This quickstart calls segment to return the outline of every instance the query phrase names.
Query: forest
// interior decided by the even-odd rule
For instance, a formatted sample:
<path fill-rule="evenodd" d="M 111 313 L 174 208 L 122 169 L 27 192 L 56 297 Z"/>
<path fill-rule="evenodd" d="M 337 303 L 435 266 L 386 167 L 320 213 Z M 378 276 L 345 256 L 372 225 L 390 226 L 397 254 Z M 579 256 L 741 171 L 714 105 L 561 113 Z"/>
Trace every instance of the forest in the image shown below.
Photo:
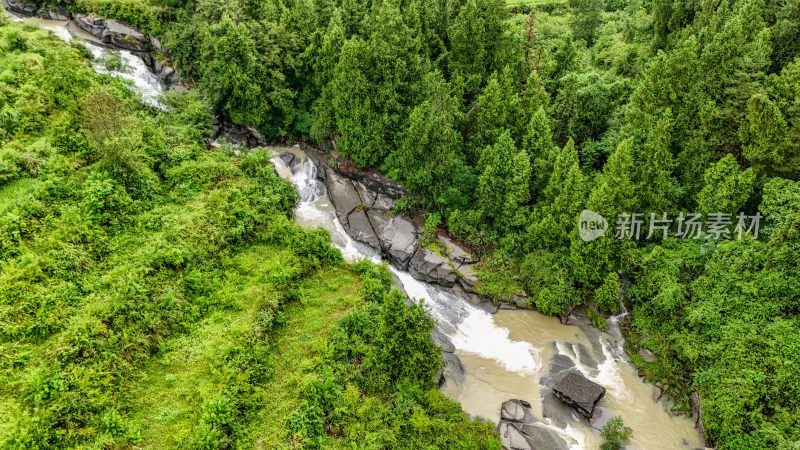
<path fill-rule="evenodd" d="M 0 400 L 19 420 L 0 434 L 0 446 L 136 442 L 136 428 L 108 405 L 126 404 L 125 417 L 133 415 L 135 399 L 126 398 L 125 374 L 162 354 L 169 339 L 224 311 L 254 322 L 255 335 L 243 324 L 214 375 L 216 396 L 208 398 L 192 424 L 208 440 L 191 444 L 203 449 L 244 439 L 260 419 L 247 416 L 262 399 L 260 360 L 240 347 L 271 349 L 261 334 L 280 327 L 283 305 L 297 300 L 322 269 L 364 284 L 353 296 L 354 309 L 332 334 L 320 377 L 283 428 L 303 445 L 355 445 L 364 426 L 378 448 L 409 439 L 455 438 L 438 446 L 461 449 L 492 445 L 491 429 L 466 417 L 429 385 L 437 353 L 423 337 L 433 326 L 418 309 L 403 309 L 384 272 L 344 265 L 324 236 L 291 224 L 294 191 L 265 168 L 264 156 L 202 151 L 214 117 L 257 128 L 267 139 L 335 145 L 337 154 L 359 167 L 378 169 L 410 192 L 400 207 L 425 217 L 427 227 L 445 229 L 482 257 L 480 293 L 499 302 L 523 289 L 537 311 L 558 316 L 583 307 L 598 327 L 624 308 L 632 312 L 627 346 L 647 349 L 658 357 L 651 362 L 629 353 L 647 378 L 664 384 L 677 410 L 690 411 L 692 392 L 701 397 L 705 438 L 720 449 L 786 449 L 800 446 L 800 7 L 798 0 L 548 0 L 507 4 L 502 0 L 58 0 L 42 3 L 114 17 L 161 38 L 165 49 L 162 55 L 200 95 L 174 95 L 166 112 L 145 111 L 119 87 L 90 73 L 78 49 L 54 45 L 41 35 L 5 26 L 0 43 L 0 165 L 2 257 Z M 613 229 L 626 214 L 642 214 L 642 237 L 619 239 L 611 232 L 587 243 L 577 219 L 584 209 L 599 213 Z M 366 420 L 389 398 L 428 418 L 386 417 L 390 432 L 372 430 Z M 277 254 L 285 263 L 253 268 L 247 261 L 253 251 Z M 699 232 L 691 236 L 676 234 L 677 218 L 700 215 Z M 266 288 L 257 311 L 248 311 L 237 294 Z M 668 234 L 646 234 L 651 217 L 674 219 Z M 408 340 L 419 353 L 392 356 L 391 338 Z M 738 215 L 761 218 L 759 231 L 735 228 Z M 412 374 L 392 361 L 406 357 L 414 359 Z M 729 227 L 712 233 L 713 219 L 725 216 Z"/>

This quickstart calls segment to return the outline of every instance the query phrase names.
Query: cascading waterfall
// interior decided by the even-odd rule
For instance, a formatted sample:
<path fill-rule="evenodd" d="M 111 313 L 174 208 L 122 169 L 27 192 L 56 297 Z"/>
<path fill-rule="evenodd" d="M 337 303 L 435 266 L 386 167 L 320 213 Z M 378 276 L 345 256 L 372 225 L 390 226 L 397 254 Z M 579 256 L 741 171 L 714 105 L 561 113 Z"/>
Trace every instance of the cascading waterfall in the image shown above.
<path fill-rule="evenodd" d="M 495 360 L 511 371 L 529 375 L 535 374 L 541 366 L 537 350 L 530 343 L 514 341 L 508 338 L 508 330 L 494 325 L 490 314 L 464 301 L 446 289 L 416 280 L 409 273 L 390 266 L 390 270 L 400 280 L 406 293 L 413 299 L 421 300 L 428 311 L 435 320 L 439 331 L 449 338 L 457 349 Z M 294 173 L 275 155 L 273 160 L 283 176 L 289 175 L 301 198 L 296 210 L 296 215 L 301 222 L 311 219 L 315 222 L 326 219 L 332 226 L 325 227 L 331 231 L 333 241 L 349 260 L 365 258 L 378 262 L 382 261 L 377 251 L 352 239 L 345 231 L 330 205 L 324 184 L 316 178 L 317 169 L 313 161 L 298 154 L 302 159 L 301 166 Z"/>

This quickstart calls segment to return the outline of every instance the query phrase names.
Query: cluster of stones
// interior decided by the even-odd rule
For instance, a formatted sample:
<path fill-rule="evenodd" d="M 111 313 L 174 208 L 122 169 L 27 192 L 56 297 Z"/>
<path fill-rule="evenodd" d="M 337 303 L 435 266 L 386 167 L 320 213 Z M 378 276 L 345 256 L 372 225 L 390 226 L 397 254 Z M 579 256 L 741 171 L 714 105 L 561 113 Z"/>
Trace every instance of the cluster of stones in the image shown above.
<path fill-rule="evenodd" d="M 476 261 L 466 249 L 444 234 L 438 234 L 436 245 L 426 246 L 420 245 L 420 228 L 411 217 L 392 213 L 396 199 L 385 192 L 374 192 L 363 183 L 346 177 L 327 166 L 324 171 L 317 172 L 323 179 L 339 219 L 347 233 L 354 239 L 381 251 L 392 264 L 401 269 L 409 272 L 415 279 L 462 291 L 477 304 L 485 303 L 476 293 L 477 274 L 475 267 Z"/>

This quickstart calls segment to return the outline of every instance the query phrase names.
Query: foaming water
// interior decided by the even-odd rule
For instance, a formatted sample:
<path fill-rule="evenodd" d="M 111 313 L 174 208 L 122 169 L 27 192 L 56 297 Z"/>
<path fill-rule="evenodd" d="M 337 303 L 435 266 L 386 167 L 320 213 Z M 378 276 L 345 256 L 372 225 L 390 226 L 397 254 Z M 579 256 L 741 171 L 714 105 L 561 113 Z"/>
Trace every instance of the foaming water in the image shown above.
<path fill-rule="evenodd" d="M 164 108 L 163 104 L 158 99 L 163 92 L 163 88 L 157 76 L 150 71 L 142 59 L 131 52 L 126 50 L 109 49 L 91 42 L 82 41 L 94 56 L 94 67 L 97 72 L 123 79 L 130 82 L 132 90 L 140 94 L 144 102 L 155 107 Z M 106 61 L 116 55 L 120 55 L 121 67 L 117 69 L 111 70 L 106 67 Z"/>
<path fill-rule="evenodd" d="M 278 153 L 273 151 L 273 162 L 280 177 L 291 181 L 297 190 L 300 198 L 295 210 L 295 218 L 297 223 L 307 228 L 324 228 L 330 232 L 331 239 L 335 246 L 340 249 L 345 260 L 352 262 L 365 258 L 377 263 L 381 261 L 379 253 L 368 246 L 352 239 L 346 232 L 337 217 L 335 210 L 328 197 L 324 183 L 317 179 L 317 169 L 313 162 L 306 158 L 304 153 L 296 147 L 280 148 L 281 152 L 290 152 L 300 159 L 297 170 L 293 172 L 278 155 Z"/>
<path fill-rule="evenodd" d="M 421 282 L 415 279 L 408 273 L 391 267 L 392 272 L 399 278 L 409 297 L 423 300 L 423 304 L 438 324 L 438 329 L 450 338 L 457 350 L 495 361 L 508 371 L 522 375 L 534 375 L 542 366 L 538 350 L 529 343 L 509 339 L 509 329 L 495 325 L 492 315 L 464 301 L 449 291 L 439 287 Z"/>

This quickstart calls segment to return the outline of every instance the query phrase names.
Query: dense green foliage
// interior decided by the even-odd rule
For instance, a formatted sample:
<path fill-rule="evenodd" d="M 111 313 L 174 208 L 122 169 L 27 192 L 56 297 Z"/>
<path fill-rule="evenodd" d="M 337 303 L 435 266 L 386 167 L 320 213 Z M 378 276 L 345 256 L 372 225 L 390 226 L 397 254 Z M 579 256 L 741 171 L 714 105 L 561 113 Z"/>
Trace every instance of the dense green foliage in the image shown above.
<path fill-rule="evenodd" d="M 632 429 L 625 425 L 621 417 L 615 416 L 610 419 L 602 429 L 602 434 L 605 440 L 601 447 L 601 450 L 618 450 L 624 448 L 625 443 L 632 435 Z"/>
<path fill-rule="evenodd" d="M 358 446 L 393 449 L 442 448 L 499 448 L 499 444 L 491 436 L 493 428 L 489 423 L 470 422 L 458 406 L 447 400 L 430 383 L 440 366 L 437 356 L 439 351 L 429 338 L 435 324 L 419 304 L 407 306 L 405 295 L 391 288 L 392 278 L 387 268 L 363 263 L 356 268 L 363 276 L 365 285 L 362 303 L 338 324 L 326 349 L 326 356 L 316 369 L 318 377 L 308 388 L 305 400 L 289 420 L 295 439 L 312 448 L 352 448 Z"/>
<path fill-rule="evenodd" d="M 211 133 L 212 117 L 205 103 L 191 94 L 169 95 L 162 111 L 143 105 L 120 80 L 96 74 L 80 45 L 67 45 L 50 34 L 0 20 L 0 343 L 0 449 L 97 448 L 128 448 L 144 443 L 151 448 L 250 448 L 271 430 L 258 430 L 262 411 L 270 406 L 278 380 L 272 365 L 283 350 L 270 344 L 287 322 L 286 306 L 299 303 L 321 269 L 358 288 L 362 276 L 346 266 L 324 230 L 307 231 L 292 222 L 297 195 L 291 184 L 276 175 L 269 151 L 258 150 L 239 156 L 229 150 L 209 148 L 203 138 Z M 459 407 L 432 389 L 432 374 L 440 364 L 438 350 L 430 340 L 431 319 L 419 308 L 405 308 L 404 300 L 370 284 L 370 276 L 364 275 L 366 305 L 384 298 L 375 317 L 374 340 L 365 339 L 359 349 L 376 356 L 368 376 L 382 385 L 382 394 L 404 405 L 413 400 L 415 414 L 432 421 L 404 431 L 403 438 L 425 440 L 433 430 L 443 430 L 454 445 L 492 447 L 491 429 L 468 419 Z M 344 422 L 338 428 L 353 440 L 367 435 L 357 422 Z M 361 306 L 343 319 L 341 329 L 360 321 L 370 306 Z M 365 383 L 363 393 L 348 391 L 350 402 L 375 402 Z M 329 307 L 349 308 L 356 304 L 329 293 Z M 324 309 L 301 308 L 301 312 L 328 314 Z M 375 425 L 398 423 L 381 415 Z M 278 393 L 288 398 L 299 393 L 286 388 Z M 175 400 L 167 406 L 159 403 L 166 397 Z"/>

